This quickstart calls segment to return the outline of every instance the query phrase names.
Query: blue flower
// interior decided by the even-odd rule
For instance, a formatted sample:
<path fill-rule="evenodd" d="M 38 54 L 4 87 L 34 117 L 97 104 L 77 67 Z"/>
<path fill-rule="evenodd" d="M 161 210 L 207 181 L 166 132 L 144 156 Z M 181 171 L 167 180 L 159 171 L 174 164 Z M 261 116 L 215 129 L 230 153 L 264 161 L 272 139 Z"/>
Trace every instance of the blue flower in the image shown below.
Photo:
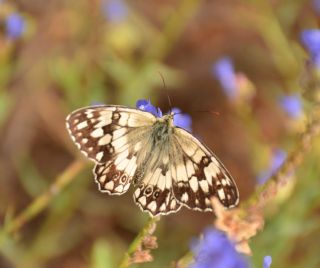
<path fill-rule="evenodd" d="M 146 111 L 151 113 L 157 117 L 162 117 L 162 111 L 158 108 L 152 105 L 149 99 L 149 101 L 143 99 L 136 101 L 136 108 L 140 109 L 141 110 Z"/>
<path fill-rule="evenodd" d="M 270 268 L 271 266 L 272 261 L 272 257 L 270 256 L 265 256 L 263 262 L 263 268 Z"/>
<path fill-rule="evenodd" d="M 282 96 L 280 99 L 280 104 L 283 109 L 290 117 L 295 119 L 300 117 L 302 113 L 302 107 L 301 98 L 299 94 L 294 94 L 290 95 Z"/>
<path fill-rule="evenodd" d="M 102 4 L 102 10 L 107 19 L 111 21 L 111 22 L 115 22 L 115 23 L 123 21 L 127 16 L 128 12 L 127 6 L 126 5 L 123 1 L 119 0 L 107 0 L 109 1 L 104 0 Z"/>
<path fill-rule="evenodd" d="M 9 15 L 6 20 L 6 33 L 8 38 L 12 39 L 16 39 L 20 37 L 23 33 L 25 29 L 25 22 L 21 15 L 20 15 L 17 13 L 13 13 Z"/>
<path fill-rule="evenodd" d="M 241 255 L 237 252 L 232 242 L 227 238 L 225 234 L 217 230 L 211 228 L 206 230 L 205 230 L 203 238 L 196 242 L 191 245 L 191 248 L 195 256 L 195 262 L 189 267 L 194 268 L 209 268 L 213 267 L 218 268 L 248 268 L 249 264 L 247 260 Z"/>
<path fill-rule="evenodd" d="M 190 133 L 192 130 L 192 126 L 191 128 L 192 122 L 192 120 L 190 115 L 181 113 L 181 110 L 178 108 L 174 108 L 173 107 L 172 112 L 174 115 L 174 119 L 173 121 L 175 126 L 177 126 L 185 129 L 189 131 Z"/>
<path fill-rule="evenodd" d="M 236 96 L 238 92 L 238 88 L 237 84 L 235 71 L 234 68 L 233 63 L 230 58 L 226 57 L 224 57 L 220 59 L 212 66 L 212 73 L 220 83 L 221 86 L 224 92 L 230 99 L 234 99 Z"/>
<path fill-rule="evenodd" d="M 183 114 L 179 108 L 173 108 L 172 111 L 174 115 L 175 113 L 174 117 L 173 122 L 174 120 L 174 125 L 185 129 L 191 132 L 191 126 L 192 122 L 191 117 L 187 114 Z M 157 117 L 161 117 L 163 116 L 162 111 L 158 108 L 152 105 L 150 101 L 142 99 L 136 102 L 136 108 L 140 109 L 141 110 L 146 111 L 151 113 Z"/>
<path fill-rule="evenodd" d="M 312 63 L 318 68 L 320 68 L 320 30 L 318 29 L 307 29 L 309 30 L 304 30 L 301 34 L 301 40 L 304 45 L 308 51 L 311 57 Z"/>
<path fill-rule="evenodd" d="M 274 150 L 270 164 L 268 169 L 265 170 L 260 173 L 257 178 L 259 184 L 263 184 L 271 177 L 277 172 L 284 162 L 287 156 L 287 153 L 284 151 L 280 149 L 275 149 L 277 150 Z"/>

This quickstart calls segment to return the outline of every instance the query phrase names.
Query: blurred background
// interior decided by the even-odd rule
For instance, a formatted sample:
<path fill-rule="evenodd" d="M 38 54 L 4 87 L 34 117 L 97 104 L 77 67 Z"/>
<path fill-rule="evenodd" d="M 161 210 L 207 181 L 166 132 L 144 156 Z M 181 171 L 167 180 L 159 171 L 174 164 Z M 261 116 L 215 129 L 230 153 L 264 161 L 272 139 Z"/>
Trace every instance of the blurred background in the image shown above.
<path fill-rule="evenodd" d="M 235 179 L 240 190 L 241 202 L 252 194 L 256 186 L 264 183 L 281 165 L 297 142 L 308 121 L 308 116 L 318 98 L 311 75 L 308 47 L 301 39 L 301 32 L 319 26 L 320 1 L 292 0 L 219 0 L 209 1 L 191 0 L 141 1 L 91 0 L 48 1 L 32 0 L 9 1 L 1 0 L 0 5 L 0 138 L 0 216 L 1 222 L 0 267 L 116 267 L 130 243 L 147 221 L 148 215 L 141 212 L 133 202 L 132 191 L 122 196 L 110 196 L 99 192 L 91 171 L 93 164 L 82 157 L 70 139 L 65 128 L 65 116 L 75 109 L 98 103 L 127 105 L 134 107 L 137 99 L 148 99 L 165 112 L 169 110 L 168 93 L 174 106 L 191 115 L 193 123 L 193 134 L 208 145 L 223 162 Z M 250 259 L 253 267 L 262 267 L 262 256 L 272 255 L 274 267 L 320 267 L 320 214 L 319 175 L 320 142 L 317 140 L 290 182 L 266 211 L 265 229 L 251 240 L 253 255 Z M 189 250 L 190 241 L 201 233 L 204 228 L 213 222 L 214 215 L 183 209 L 177 213 L 161 218 L 156 231 L 159 247 L 152 252 L 155 261 L 133 267 L 170 267 Z M 82 159 L 83 168 L 72 177 L 47 204 L 44 209 L 14 231 L 6 235 L 6 229 L 15 217 L 39 196 L 50 188 L 64 171 L 76 160 Z"/>

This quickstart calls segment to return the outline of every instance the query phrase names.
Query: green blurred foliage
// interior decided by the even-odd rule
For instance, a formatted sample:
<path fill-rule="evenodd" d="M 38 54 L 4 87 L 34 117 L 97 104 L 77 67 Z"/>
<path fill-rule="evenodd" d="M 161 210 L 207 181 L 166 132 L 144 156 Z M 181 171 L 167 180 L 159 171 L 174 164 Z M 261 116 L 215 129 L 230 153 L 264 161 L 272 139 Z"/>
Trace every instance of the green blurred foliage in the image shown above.
<path fill-rule="evenodd" d="M 149 99 L 165 111 L 169 109 L 166 94 L 170 95 L 174 105 L 191 114 L 196 135 L 209 145 L 223 161 L 236 179 L 243 201 L 254 191 L 257 175 L 268 166 L 273 148 L 282 148 L 289 151 L 295 146 L 313 108 L 317 95 L 301 84 L 305 77 L 305 60 L 307 56 L 299 43 L 300 30 L 319 26 L 319 19 L 308 1 L 227 0 L 207 1 L 188 0 L 174 1 L 133 1 L 121 2 L 127 12 L 115 20 L 111 19 L 114 14 L 105 14 L 103 6 L 108 0 L 35 1 L 0 1 L 1 34 L 0 39 L 0 135 L 1 139 L 0 170 L 0 214 L 3 231 L 17 214 L 54 183 L 55 179 L 79 154 L 68 137 L 64 124 L 65 116 L 73 110 L 96 102 L 134 106 L 138 98 Z M 120 197 L 100 194 L 93 180 L 89 167 L 86 171 L 75 177 L 69 185 L 54 197 L 47 208 L 11 236 L 2 235 L 0 241 L 0 267 L 78 267 L 105 268 L 117 266 L 128 246 L 148 218 L 133 203 L 131 193 Z M 320 267 L 319 177 L 320 171 L 318 163 L 320 147 L 318 140 L 290 183 L 265 211 L 266 221 L 264 229 L 251 241 L 253 267 L 261 267 L 263 255 L 272 255 L 274 267 Z M 132 267 L 170 267 L 188 251 L 191 239 L 198 236 L 204 227 L 213 223 L 213 214 L 182 210 L 178 213 L 162 218 L 157 228 L 158 248 L 152 252 L 155 261 Z M 226 98 L 211 73 L 211 67 L 215 60 L 228 54 L 235 60 L 236 70 L 244 74 L 243 98 L 234 103 Z M 305 114 L 299 121 L 288 118 L 279 106 L 278 96 L 299 91 L 304 97 Z M 11 12 L 20 12 L 27 26 L 20 39 L 10 40 L 6 35 L 4 22 Z M 194 111 L 212 110 L 220 112 L 219 118 Z"/>

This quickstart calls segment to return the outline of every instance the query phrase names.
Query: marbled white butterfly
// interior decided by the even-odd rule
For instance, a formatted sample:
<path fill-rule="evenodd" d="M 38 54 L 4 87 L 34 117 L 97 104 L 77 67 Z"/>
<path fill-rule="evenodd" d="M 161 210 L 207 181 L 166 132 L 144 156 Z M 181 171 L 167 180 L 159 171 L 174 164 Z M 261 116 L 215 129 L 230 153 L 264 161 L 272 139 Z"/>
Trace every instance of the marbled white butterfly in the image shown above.
<path fill-rule="evenodd" d="M 158 118 L 151 113 L 138 109 L 114 105 L 103 105 L 83 108 L 75 111 L 67 117 L 66 124 L 71 137 L 82 153 L 95 162 L 94 175 L 100 191 L 113 195 L 119 195 L 127 192 L 131 184 L 135 186 L 134 195 L 134 200 L 142 210 L 148 212 L 151 216 L 164 215 L 178 211 L 182 206 L 201 211 L 212 211 L 210 198 L 215 195 L 226 208 L 237 206 L 239 199 L 239 195 L 237 187 L 230 174 L 214 154 L 188 131 L 173 125 L 174 113 L 168 114 Z"/>

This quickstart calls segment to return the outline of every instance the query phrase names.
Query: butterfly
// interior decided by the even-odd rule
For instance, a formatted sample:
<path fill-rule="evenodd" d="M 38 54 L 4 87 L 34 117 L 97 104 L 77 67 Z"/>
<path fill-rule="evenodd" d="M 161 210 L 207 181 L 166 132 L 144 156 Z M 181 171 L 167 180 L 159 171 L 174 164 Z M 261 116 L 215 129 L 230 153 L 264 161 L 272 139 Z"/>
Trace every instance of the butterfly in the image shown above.
<path fill-rule="evenodd" d="M 174 112 L 157 117 L 153 114 L 139 109 L 116 105 L 99 105 L 78 109 L 66 117 L 66 126 L 73 141 L 84 155 L 95 162 L 93 172 L 100 191 L 113 195 L 121 195 L 128 191 L 132 184 L 134 188 L 134 201 L 143 211 L 148 212 L 150 216 L 165 215 L 178 211 L 182 206 L 201 211 L 212 211 L 210 198 L 216 196 L 226 208 L 231 208 L 237 205 L 239 201 L 239 194 L 236 184 L 227 170 L 216 156 L 201 142 L 190 133 L 184 129 L 174 125 Z"/>

